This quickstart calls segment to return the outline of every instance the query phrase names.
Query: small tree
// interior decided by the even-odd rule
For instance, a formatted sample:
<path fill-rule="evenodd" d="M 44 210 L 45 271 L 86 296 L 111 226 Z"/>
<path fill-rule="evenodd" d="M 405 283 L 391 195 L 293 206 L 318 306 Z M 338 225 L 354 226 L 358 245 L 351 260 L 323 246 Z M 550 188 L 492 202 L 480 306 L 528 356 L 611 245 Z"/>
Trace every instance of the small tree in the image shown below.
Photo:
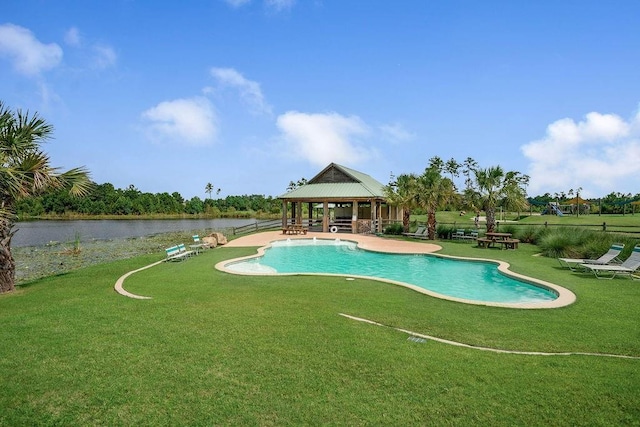
<path fill-rule="evenodd" d="M 411 210 L 417 206 L 418 191 L 417 186 L 417 177 L 413 174 L 402 174 L 396 178 L 392 176 L 391 181 L 384 189 L 385 196 L 389 205 L 400 207 L 403 211 L 403 228 L 405 232 L 409 232 L 409 227 Z"/>
<path fill-rule="evenodd" d="M 0 100 L 0 293 L 8 292 L 15 289 L 15 263 L 11 250 L 11 239 L 15 232 L 13 228 L 16 221 L 16 204 L 21 200 L 39 195 L 48 190 L 66 188 L 74 196 L 87 195 L 92 186 L 88 172 L 83 168 L 75 168 L 63 173 L 51 166 L 49 157 L 41 150 L 40 145 L 50 138 L 54 128 L 36 114 L 23 113 L 20 109 L 15 112 L 8 110 Z"/>
<path fill-rule="evenodd" d="M 482 169 L 472 169 L 474 179 L 470 183 L 470 185 L 465 192 L 465 197 L 466 203 L 476 209 L 481 209 L 485 211 L 486 217 L 487 232 L 491 232 L 495 231 L 496 221 L 495 215 L 496 207 L 502 206 L 508 209 L 525 209 L 527 205 L 525 189 L 523 188 L 528 180 L 528 177 L 522 175 L 518 172 L 506 172 L 499 166 Z"/>
<path fill-rule="evenodd" d="M 436 231 L 436 213 L 439 208 L 445 205 L 454 197 L 455 191 L 455 187 L 452 180 L 442 177 L 443 163 L 437 156 L 430 160 L 430 165 L 426 169 L 422 175 L 417 178 L 417 183 L 418 203 L 427 213 L 427 237 L 432 240 L 435 239 Z"/>

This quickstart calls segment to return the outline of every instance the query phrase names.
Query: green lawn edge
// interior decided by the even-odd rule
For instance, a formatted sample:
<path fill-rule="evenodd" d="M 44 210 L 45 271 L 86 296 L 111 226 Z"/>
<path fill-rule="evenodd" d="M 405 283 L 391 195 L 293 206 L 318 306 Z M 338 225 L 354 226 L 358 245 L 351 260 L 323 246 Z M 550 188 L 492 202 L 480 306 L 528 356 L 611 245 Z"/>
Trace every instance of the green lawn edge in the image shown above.
<path fill-rule="evenodd" d="M 482 250 L 465 243 L 441 242 L 443 255 L 491 257 L 509 262 L 513 271 L 565 286 L 577 295 L 576 303 L 560 309 L 526 310 L 477 306 L 436 299 L 404 288 L 372 280 L 347 281 L 339 277 L 298 276 L 286 277 L 251 277 L 227 274 L 214 269 L 216 262 L 255 253 L 256 248 L 217 248 L 181 263 L 165 263 L 130 276 L 124 284 L 128 291 L 154 298 L 142 302 L 117 295 L 112 287 L 120 275 L 161 259 L 162 253 L 102 264 L 31 282 L 13 294 L 0 296 L 1 339 L 0 370 L 4 392 L 0 396 L 0 425 L 108 424 L 113 425 L 367 425 L 485 425 L 635 425 L 640 418 L 640 361 L 586 356 L 529 356 L 496 354 L 432 342 L 416 343 L 397 331 L 344 319 L 338 312 L 366 318 L 388 325 L 473 345 L 527 351 L 611 353 L 640 357 L 640 283 L 623 278 L 606 281 L 562 270 L 556 260 L 537 256 L 535 246 L 522 244 L 517 251 Z"/>

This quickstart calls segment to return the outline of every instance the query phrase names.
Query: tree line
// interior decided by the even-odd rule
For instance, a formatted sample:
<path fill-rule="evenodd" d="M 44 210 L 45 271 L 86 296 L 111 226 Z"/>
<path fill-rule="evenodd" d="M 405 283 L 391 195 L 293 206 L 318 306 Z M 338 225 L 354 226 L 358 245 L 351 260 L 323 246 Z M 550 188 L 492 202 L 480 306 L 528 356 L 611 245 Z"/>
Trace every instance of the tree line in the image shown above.
<path fill-rule="evenodd" d="M 110 183 L 94 184 L 84 197 L 74 197 L 64 189 L 57 189 L 17 201 L 16 212 L 20 218 L 77 214 L 93 216 L 103 215 L 107 216 L 128 215 L 205 215 L 215 217 L 258 217 L 278 215 L 281 211 L 281 202 L 273 197 L 255 194 L 251 195 L 230 196 L 215 199 L 209 198 L 202 199 L 196 196 L 186 200 L 177 192 L 150 193 L 140 191 L 133 184 L 124 189 L 116 188 Z M 206 192 L 211 193 L 207 183 Z"/>
<path fill-rule="evenodd" d="M 515 171 L 505 171 L 499 166 L 484 168 L 479 167 L 476 161 L 469 157 L 461 164 L 453 158 L 446 162 L 436 156 L 430 159 L 428 165 L 422 174 L 407 173 L 391 178 L 391 182 L 384 188 L 388 203 L 403 208 L 403 228 L 408 232 L 410 215 L 417 210 L 427 214 L 427 234 L 429 239 L 435 239 L 436 229 L 436 211 L 453 206 L 478 212 L 485 211 L 487 232 L 494 231 L 496 224 L 496 208 L 500 207 L 514 211 L 523 211 L 527 209 L 526 188 L 529 180 L 528 176 Z M 461 174 L 464 176 L 464 189 L 458 189 L 453 180 Z"/>

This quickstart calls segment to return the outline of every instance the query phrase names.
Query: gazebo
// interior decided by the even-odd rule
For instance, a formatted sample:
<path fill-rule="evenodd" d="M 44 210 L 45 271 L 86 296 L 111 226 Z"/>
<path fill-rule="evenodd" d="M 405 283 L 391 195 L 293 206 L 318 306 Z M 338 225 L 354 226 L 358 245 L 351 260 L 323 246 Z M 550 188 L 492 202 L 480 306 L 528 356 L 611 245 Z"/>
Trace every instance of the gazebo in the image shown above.
<path fill-rule="evenodd" d="M 395 220 L 401 216 L 397 209 L 387 205 L 384 193 L 384 185 L 368 175 L 337 164 L 331 163 L 305 184 L 279 197 L 282 201 L 282 223 L 283 227 L 294 224 L 320 228 L 324 232 L 376 233 L 382 231 L 383 221 Z M 308 204 L 308 218 L 302 218 L 304 203 Z"/>

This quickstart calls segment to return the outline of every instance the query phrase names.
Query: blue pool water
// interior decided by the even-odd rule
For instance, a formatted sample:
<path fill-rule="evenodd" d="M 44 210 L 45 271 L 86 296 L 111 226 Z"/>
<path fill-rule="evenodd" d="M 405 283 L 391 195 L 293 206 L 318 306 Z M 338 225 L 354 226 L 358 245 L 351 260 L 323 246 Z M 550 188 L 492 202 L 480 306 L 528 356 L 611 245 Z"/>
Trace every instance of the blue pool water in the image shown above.
<path fill-rule="evenodd" d="M 240 272 L 289 273 L 324 273 L 366 276 L 393 280 L 409 284 L 447 296 L 485 302 L 510 303 L 523 303 L 555 300 L 558 296 L 553 291 L 511 278 L 499 272 L 495 263 L 456 260 L 426 255 L 415 255 L 380 253 L 358 249 L 355 243 L 336 240 L 318 240 L 304 239 L 274 242 L 265 252 L 263 256 L 227 265 L 228 269 Z"/>

